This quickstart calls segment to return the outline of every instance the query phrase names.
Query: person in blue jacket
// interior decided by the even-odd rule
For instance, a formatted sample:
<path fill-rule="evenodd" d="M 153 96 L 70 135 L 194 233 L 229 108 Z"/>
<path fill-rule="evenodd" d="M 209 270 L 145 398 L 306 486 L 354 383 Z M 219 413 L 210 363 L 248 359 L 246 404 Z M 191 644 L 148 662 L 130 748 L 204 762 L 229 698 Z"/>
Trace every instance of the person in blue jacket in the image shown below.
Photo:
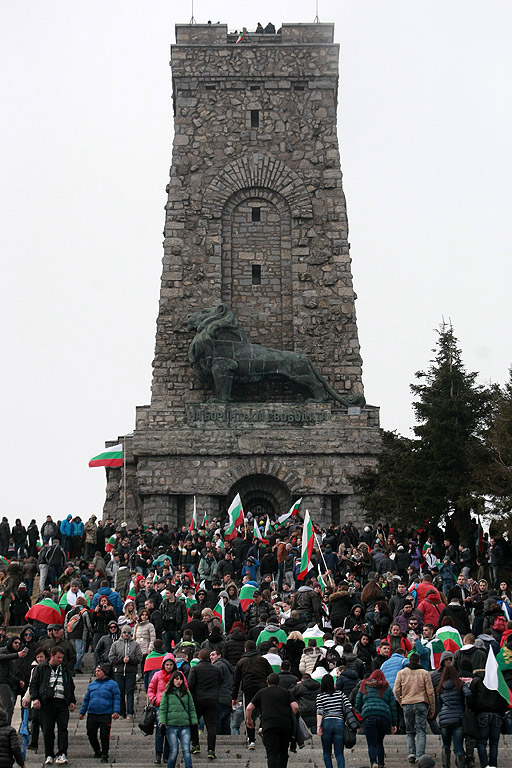
<path fill-rule="evenodd" d="M 84 698 L 79 715 L 81 721 L 87 712 L 87 721 L 86 728 L 89 741 L 94 751 L 94 757 L 101 758 L 101 763 L 109 763 L 108 757 L 111 721 L 119 718 L 120 702 L 120 691 L 118 683 L 108 677 L 108 670 L 105 664 L 99 664 L 95 670 L 95 679 L 89 685 Z M 98 739 L 98 729 L 100 734 L 101 748 Z"/>
<path fill-rule="evenodd" d="M 69 556 L 69 552 L 70 542 L 72 534 L 72 515 L 68 514 L 65 520 L 62 521 L 60 525 L 61 543 L 62 548 L 66 553 L 67 558 Z"/>
<path fill-rule="evenodd" d="M 123 602 L 119 593 L 113 590 L 108 584 L 108 580 L 101 580 L 100 587 L 94 596 L 91 605 L 91 610 L 94 610 L 98 604 L 99 600 L 102 595 L 106 596 L 113 607 L 118 617 L 123 613 Z"/>

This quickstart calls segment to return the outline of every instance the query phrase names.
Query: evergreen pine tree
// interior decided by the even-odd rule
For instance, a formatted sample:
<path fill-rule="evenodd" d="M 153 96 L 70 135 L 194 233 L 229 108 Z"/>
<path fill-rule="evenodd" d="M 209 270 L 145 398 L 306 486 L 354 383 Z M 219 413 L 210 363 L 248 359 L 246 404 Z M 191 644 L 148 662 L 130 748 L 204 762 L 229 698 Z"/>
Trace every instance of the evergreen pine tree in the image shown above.
<path fill-rule="evenodd" d="M 487 475 L 494 511 L 512 518 L 512 366 L 509 371 L 509 379 L 504 387 L 495 387 L 493 402 L 493 417 L 491 425 L 487 433 L 487 444 L 490 451 L 490 461 L 487 467 Z"/>

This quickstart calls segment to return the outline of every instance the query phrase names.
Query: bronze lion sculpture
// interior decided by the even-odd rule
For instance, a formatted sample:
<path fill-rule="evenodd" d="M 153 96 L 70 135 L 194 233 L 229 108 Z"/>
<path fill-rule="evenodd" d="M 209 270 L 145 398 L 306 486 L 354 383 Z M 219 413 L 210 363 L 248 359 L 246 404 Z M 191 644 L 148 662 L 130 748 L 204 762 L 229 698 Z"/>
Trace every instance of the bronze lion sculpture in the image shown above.
<path fill-rule="evenodd" d="M 197 332 L 190 344 L 188 355 L 191 364 L 201 382 L 214 388 L 215 397 L 211 401 L 225 403 L 230 401 L 233 383 L 255 383 L 267 378 L 287 380 L 292 385 L 306 394 L 310 402 L 325 402 L 329 396 L 346 407 L 353 406 L 364 407 L 365 397 L 359 393 L 349 396 L 342 396 L 333 389 L 311 361 L 305 356 L 299 353 L 274 349 L 249 342 L 237 319 L 228 305 L 221 304 L 198 311 L 188 316 L 188 330 Z"/>

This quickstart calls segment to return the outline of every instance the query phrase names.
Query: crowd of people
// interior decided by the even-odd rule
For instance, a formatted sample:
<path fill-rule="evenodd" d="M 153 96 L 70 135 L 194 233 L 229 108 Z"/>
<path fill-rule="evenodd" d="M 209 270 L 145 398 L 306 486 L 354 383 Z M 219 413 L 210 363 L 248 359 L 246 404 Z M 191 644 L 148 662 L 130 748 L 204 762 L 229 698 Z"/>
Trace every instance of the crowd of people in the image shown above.
<path fill-rule="evenodd" d="M 269 519 L 264 540 L 244 526 L 227 538 L 218 519 L 197 529 L 171 530 L 167 525 L 129 526 L 111 519 L 86 521 L 70 515 L 60 523 L 48 516 L 40 530 L 33 519 L 26 530 L 19 519 L 11 529 L 5 516 L 0 524 L 0 742 L 9 727 L 18 698 L 29 713 L 30 749 L 37 750 L 42 735 L 46 765 L 67 763 L 69 713 L 76 707 L 74 676 L 82 674 L 85 654 L 93 654 L 94 677 L 80 706 L 79 718 L 87 717 L 87 734 L 95 756 L 107 763 L 112 718 L 135 718 L 135 690 L 141 685 L 155 711 L 154 762 L 174 768 L 181 745 L 186 768 L 201 750 L 200 733 L 206 731 L 206 758 L 216 760 L 216 735 L 238 735 L 244 721 L 248 750 L 256 749 L 258 730 L 265 746 L 269 768 L 286 768 L 289 752 L 302 748 L 311 734 L 319 734 L 326 768 L 332 768 L 332 750 L 339 768 L 344 768 L 344 747 L 351 744 L 357 731 L 365 735 L 371 768 L 385 766 L 385 736 L 402 732 L 409 762 L 424 768 L 435 763 L 425 754 L 427 729 L 442 736 L 442 768 L 457 767 L 474 768 L 476 753 L 481 768 L 497 765 L 500 732 L 512 732 L 508 694 L 493 683 L 500 676 L 512 687 L 512 595 L 505 577 L 509 543 L 474 532 L 474 547 L 458 541 L 455 529 L 403 532 L 381 524 L 358 531 L 353 524 L 319 529 L 308 573 L 301 574 L 301 517 L 292 514 L 281 527 Z M 22 627 L 19 634 L 7 635 L 8 626 Z M 11 755 L 22 766 L 21 753 Z"/>

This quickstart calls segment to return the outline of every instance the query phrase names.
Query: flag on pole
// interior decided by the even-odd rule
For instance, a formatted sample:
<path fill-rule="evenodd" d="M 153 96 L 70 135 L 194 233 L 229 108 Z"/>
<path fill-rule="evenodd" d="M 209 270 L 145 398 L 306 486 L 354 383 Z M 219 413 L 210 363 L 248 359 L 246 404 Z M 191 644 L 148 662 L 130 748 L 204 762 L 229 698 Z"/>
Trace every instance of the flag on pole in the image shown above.
<path fill-rule="evenodd" d="M 119 445 L 112 446 L 105 449 L 89 461 L 89 467 L 119 467 L 123 466 L 123 444 L 117 444 Z"/>
<path fill-rule="evenodd" d="M 239 596 L 241 607 L 243 612 L 245 612 L 250 604 L 255 601 L 254 600 L 253 594 L 257 587 L 250 584 L 246 584 L 240 589 Z"/>
<path fill-rule="evenodd" d="M 323 577 L 319 566 L 318 568 L 318 581 L 320 585 L 323 594 L 325 590 L 327 587 L 327 585 Z"/>
<path fill-rule="evenodd" d="M 206 527 L 207 525 L 207 513 L 205 510 L 202 523 L 202 527 Z"/>
<path fill-rule="evenodd" d="M 213 608 L 213 614 L 220 620 L 222 632 L 225 632 L 225 611 L 224 598 L 220 597 L 218 604 Z"/>
<path fill-rule="evenodd" d="M 259 540 L 263 544 L 268 544 L 268 540 L 263 538 L 257 522 L 256 518 L 254 518 L 254 522 L 253 535 L 255 539 Z"/>
<path fill-rule="evenodd" d="M 190 525 L 189 526 L 189 532 L 191 532 L 195 530 L 197 530 L 197 514 L 196 501 L 196 497 L 194 494 L 193 501 L 193 514 Z"/>
<path fill-rule="evenodd" d="M 512 651 L 505 647 L 499 652 L 497 658 L 494 654 L 492 648 L 489 649 L 485 669 L 485 673 L 483 682 L 485 687 L 491 690 L 497 691 L 507 702 L 509 708 L 512 707 L 512 693 L 507 684 L 503 676 L 502 669 L 509 667 L 512 663 Z"/>
<path fill-rule="evenodd" d="M 114 548 L 116 543 L 116 537 L 117 536 L 113 535 L 112 536 L 108 538 L 105 544 L 105 549 L 106 553 L 107 553 L 111 552 Z"/>
<path fill-rule="evenodd" d="M 245 38 L 246 34 L 245 29 L 240 33 L 239 32 L 238 38 L 236 41 L 235 45 L 236 45 L 242 42 Z"/>
<path fill-rule="evenodd" d="M 225 540 L 230 540 L 236 537 L 237 533 L 237 528 L 244 522 L 244 516 L 241 499 L 238 493 L 233 500 L 228 510 L 228 525 L 225 531 L 224 536 Z"/>
<path fill-rule="evenodd" d="M 288 512 L 278 517 L 277 520 L 278 527 L 281 527 L 290 517 L 298 514 L 299 507 L 302 501 L 302 498 L 299 498 L 292 506 Z"/>
<path fill-rule="evenodd" d="M 300 566 L 300 570 L 297 576 L 297 580 L 303 580 L 311 566 L 311 557 L 314 545 L 314 535 L 312 522 L 308 511 L 306 509 L 302 532 L 302 540 Z"/>
<path fill-rule="evenodd" d="M 267 514 L 266 519 L 264 534 L 265 538 L 269 537 L 273 531 L 273 527 L 271 523 L 270 522 L 269 516 Z"/>

